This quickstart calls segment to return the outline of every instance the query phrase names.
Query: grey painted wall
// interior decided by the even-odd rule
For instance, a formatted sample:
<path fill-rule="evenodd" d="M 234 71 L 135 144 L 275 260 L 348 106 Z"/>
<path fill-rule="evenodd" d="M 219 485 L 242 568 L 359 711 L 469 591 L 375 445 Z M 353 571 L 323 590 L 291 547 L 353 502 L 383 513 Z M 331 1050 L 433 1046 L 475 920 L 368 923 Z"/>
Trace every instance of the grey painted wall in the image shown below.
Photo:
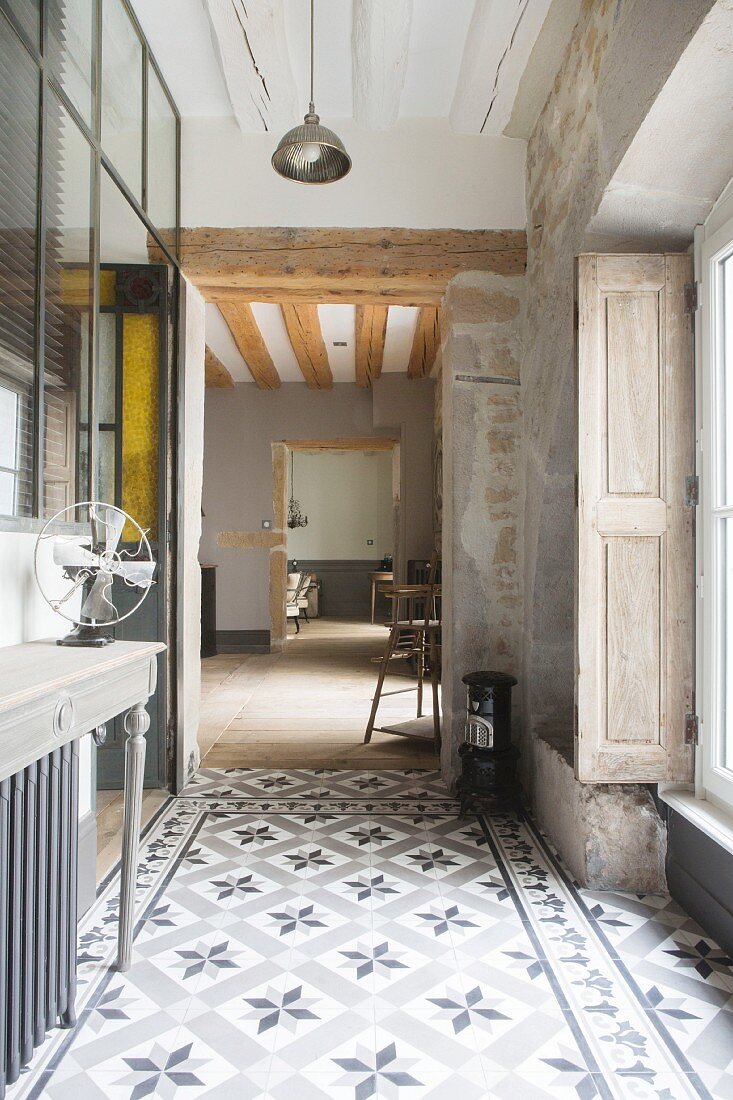
<path fill-rule="evenodd" d="M 203 507 L 204 512 L 200 560 L 217 565 L 217 629 L 222 630 L 270 630 L 268 549 L 219 548 L 217 538 L 220 531 L 259 531 L 263 519 L 274 520 L 271 442 L 286 439 L 327 439 L 390 434 L 390 429 L 400 431 L 401 447 L 405 548 L 408 557 L 429 557 L 432 544 L 431 479 L 433 429 L 433 384 L 431 380 L 409 381 L 406 376 L 383 376 L 370 391 L 348 383 L 336 384 L 331 391 L 311 391 L 303 383 L 286 383 L 277 391 L 261 391 L 251 384 L 241 384 L 230 390 L 206 390 L 205 420 Z"/>
<path fill-rule="evenodd" d="M 729 956 L 733 957 L 733 856 L 680 815 L 670 809 L 668 819 L 667 880 L 670 893 L 695 920 L 713 937 Z"/>

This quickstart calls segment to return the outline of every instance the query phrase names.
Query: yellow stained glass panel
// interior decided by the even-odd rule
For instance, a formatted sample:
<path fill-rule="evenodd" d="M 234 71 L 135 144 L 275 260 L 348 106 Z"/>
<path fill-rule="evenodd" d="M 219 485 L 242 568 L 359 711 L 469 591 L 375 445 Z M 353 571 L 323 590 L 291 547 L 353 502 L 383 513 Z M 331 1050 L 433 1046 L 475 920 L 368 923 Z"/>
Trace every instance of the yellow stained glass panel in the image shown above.
<path fill-rule="evenodd" d="M 122 508 L 132 516 L 148 534 L 152 542 L 158 538 L 158 444 L 159 422 L 159 320 L 156 314 L 125 314 L 123 319 L 122 452 Z M 123 541 L 136 541 L 135 530 L 128 524 L 123 531 Z"/>

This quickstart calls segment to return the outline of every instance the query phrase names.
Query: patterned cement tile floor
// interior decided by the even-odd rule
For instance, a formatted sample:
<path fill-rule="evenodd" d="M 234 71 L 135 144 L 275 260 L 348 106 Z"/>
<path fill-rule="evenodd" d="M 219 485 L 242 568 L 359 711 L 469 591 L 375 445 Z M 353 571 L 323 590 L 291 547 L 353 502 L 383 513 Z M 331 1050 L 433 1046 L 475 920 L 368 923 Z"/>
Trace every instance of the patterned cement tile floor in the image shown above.
<path fill-rule="evenodd" d="M 181 797 L 168 801 L 148 831 L 139 864 L 134 965 L 124 976 L 109 968 L 115 950 L 117 881 L 112 879 L 80 929 L 80 1025 L 71 1033 L 55 1033 L 9 1096 L 54 1100 L 196 1100 L 476 1100 L 480 1099 L 733 1097 L 733 977 L 730 960 L 667 898 L 577 891 L 531 823 L 504 816 L 461 820 L 435 772 L 202 771 Z"/>

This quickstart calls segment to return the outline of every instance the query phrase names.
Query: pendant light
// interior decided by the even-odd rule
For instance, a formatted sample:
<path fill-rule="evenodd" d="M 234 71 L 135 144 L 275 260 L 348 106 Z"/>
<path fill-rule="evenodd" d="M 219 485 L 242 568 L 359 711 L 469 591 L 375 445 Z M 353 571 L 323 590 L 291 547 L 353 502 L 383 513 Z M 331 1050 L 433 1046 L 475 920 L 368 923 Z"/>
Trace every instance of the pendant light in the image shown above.
<path fill-rule="evenodd" d="M 291 529 L 308 526 L 308 517 L 303 515 L 299 503 L 294 496 L 294 451 L 291 451 L 291 478 L 290 480 L 291 490 L 288 508 L 287 526 Z"/>
<path fill-rule="evenodd" d="M 319 117 L 314 110 L 314 0 L 310 2 L 310 96 L 309 111 L 304 118 L 304 123 L 289 130 L 279 142 L 271 161 L 273 167 L 278 174 L 291 181 L 309 184 L 323 184 L 337 181 L 345 177 L 351 168 L 352 162 L 341 141 L 333 131 L 321 125 Z"/>

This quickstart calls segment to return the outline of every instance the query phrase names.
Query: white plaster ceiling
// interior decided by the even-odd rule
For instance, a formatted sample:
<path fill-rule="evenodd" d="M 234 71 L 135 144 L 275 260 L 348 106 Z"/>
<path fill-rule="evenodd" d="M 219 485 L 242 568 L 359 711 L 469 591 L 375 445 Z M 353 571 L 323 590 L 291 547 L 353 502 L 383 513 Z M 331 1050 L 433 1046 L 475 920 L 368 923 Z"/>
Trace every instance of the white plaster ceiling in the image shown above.
<path fill-rule="evenodd" d="M 318 311 L 322 336 L 325 344 L 334 383 L 355 382 L 355 306 L 348 304 L 319 304 Z M 252 311 L 265 344 L 282 382 L 303 382 L 303 378 L 287 334 L 279 305 L 270 303 L 252 303 Z M 406 373 L 419 311 L 417 307 L 389 306 L 382 373 Z M 210 303 L 206 305 L 206 343 L 229 371 L 235 383 L 253 382 L 252 377 L 217 306 Z"/>
<path fill-rule="evenodd" d="M 405 79 L 396 91 L 395 115 L 378 128 L 388 128 L 397 119 L 450 118 L 456 130 L 478 133 L 475 120 L 455 108 L 461 90 L 478 101 L 476 116 L 481 121 L 498 91 L 508 99 L 494 133 L 502 132 L 507 123 L 522 74 L 551 6 L 567 0 L 353 0 L 315 0 L 315 104 L 324 121 L 354 117 L 354 13 L 361 1 L 368 18 L 379 18 L 373 11 L 382 8 L 387 41 L 390 35 L 391 5 L 399 5 L 405 14 L 407 30 L 404 55 L 398 62 Z M 296 102 L 298 115 L 306 111 L 309 95 L 309 5 L 307 0 L 199 0 L 132 0 L 133 6 L 183 117 L 236 116 L 244 133 L 260 130 L 259 119 L 231 106 L 239 100 L 236 85 L 249 62 L 241 31 L 242 18 L 262 22 L 275 12 L 275 25 L 284 27 L 286 43 L 285 62 L 264 73 L 255 58 L 256 83 L 263 77 L 275 117 L 278 82 L 293 85 L 280 96 L 280 104 Z M 370 85 L 367 94 L 382 95 L 379 67 L 383 51 L 376 44 L 375 55 L 364 68 Z M 225 43 L 217 42 L 216 11 L 228 30 Z M 250 29 L 247 43 L 256 50 L 257 29 Z M 281 118 L 265 119 L 265 129 L 277 129 Z"/>

